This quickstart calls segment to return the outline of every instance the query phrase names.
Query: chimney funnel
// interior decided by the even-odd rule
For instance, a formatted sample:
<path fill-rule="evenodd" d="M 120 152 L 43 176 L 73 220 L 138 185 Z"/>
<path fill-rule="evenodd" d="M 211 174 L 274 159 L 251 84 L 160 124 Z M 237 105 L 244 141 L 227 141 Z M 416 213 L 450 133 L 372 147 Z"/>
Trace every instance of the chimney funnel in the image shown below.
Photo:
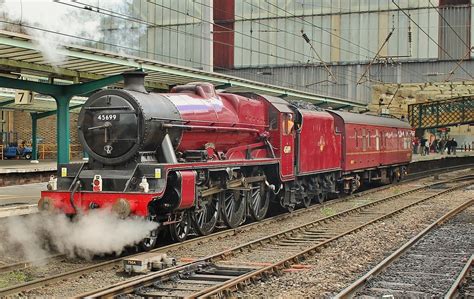
<path fill-rule="evenodd" d="M 146 75 L 148 74 L 140 70 L 137 71 L 128 71 L 123 73 L 124 79 L 124 89 L 140 92 L 144 93 L 148 93 L 147 92 L 144 86 L 144 79 Z"/>

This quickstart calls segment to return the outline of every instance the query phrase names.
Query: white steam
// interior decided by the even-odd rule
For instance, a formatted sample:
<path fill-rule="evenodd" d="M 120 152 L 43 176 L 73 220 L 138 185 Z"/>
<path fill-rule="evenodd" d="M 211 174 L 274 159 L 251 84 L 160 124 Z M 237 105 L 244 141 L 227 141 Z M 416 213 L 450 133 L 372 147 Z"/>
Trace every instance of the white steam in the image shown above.
<path fill-rule="evenodd" d="M 146 25 L 142 22 L 133 21 L 133 18 L 138 19 L 142 18 L 134 16 L 132 0 L 110 0 L 102 1 L 84 0 L 80 1 L 68 0 L 0 0 L 0 29 L 23 32 L 35 37 L 38 47 L 51 65 L 58 65 L 66 61 L 59 51 L 63 45 L 75 44 L 101 48 L 123 54 L 130 54 L 134 49 L 138 50 L 139 39 L 146 31 Z"/>
<path fill-rule="evenodd" d="M 157 228 L 157 223 L 140 218 L 130 218 L 122 219 L 108 210 L 94 210 L 89 213 L 79 216 L 73 221 L 62 214 L 37 213 L 24 218 L 13 217 L 7 221 L 7 240 L 9 248 L 20 247 L 25 258 L 32 261 L 47 257 L 50 251 L 54 250 L 72 257 L 76 256 L 84 258 L 90 258 L 95 255 L 114 254 L 120 254 L 125 248 L 136 244 L 149 235 L 149 232 Z"/>

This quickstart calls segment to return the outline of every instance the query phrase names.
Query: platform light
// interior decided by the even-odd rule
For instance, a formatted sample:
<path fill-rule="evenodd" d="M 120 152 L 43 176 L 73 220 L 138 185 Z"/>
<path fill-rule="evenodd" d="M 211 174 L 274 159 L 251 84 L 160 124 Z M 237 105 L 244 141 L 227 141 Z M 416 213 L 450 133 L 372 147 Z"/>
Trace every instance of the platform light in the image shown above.
<path fill-rule="evenodd" d="M 50 191 L 54 191 L 57 190 L 57 178 L 53 175 L 49 177 L 51 178 L 50 179 L 47 185 L 47 189 Z"/>
<path fill-rule="evenodd" d="M 94 192 L 98 192 L 102 191 L 102 180 L 101 175 L 94 175 L 93 183 L 92 184 L 93 190 Z"/>
<path fill-rule="evenodd" d="M 147 193 L 149 190 L 149 184 L 145 176 L 143 176 L 140 185 L 139 183 L 139 188 L 141 192 L 143 192 Z"/>

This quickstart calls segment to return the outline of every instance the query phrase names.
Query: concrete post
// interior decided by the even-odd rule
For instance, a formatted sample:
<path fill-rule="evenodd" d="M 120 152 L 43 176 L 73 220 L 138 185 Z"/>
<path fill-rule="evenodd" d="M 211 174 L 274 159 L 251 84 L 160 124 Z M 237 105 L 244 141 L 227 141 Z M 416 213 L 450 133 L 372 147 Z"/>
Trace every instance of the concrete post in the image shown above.
<path fill-rule="evenodd" d="M 203 70 L 211 72 L 213 71 L 213 10 L 213 0 L 202 0 L 202 17 L 203 21 L 201 24 L 201 36 L 203 37 L 202 42 L 201 53 Z"/>
<path fill-rule="evenodd" d="M 57 106 L 56 114 L 57 118 L 57 160 L 58 164 L 69 163 L 69 156 L 70 134 L 70 123 L 69 104 L 71 97 L 64 96 L 56 96 L 55 98 Z"/>
<path fill-rule="evenodd" d="M 32 156 L 31 163 L 38 163 L 37 141 L 37 113 L 30 113 L 30 114 L 32 121 Z"/>

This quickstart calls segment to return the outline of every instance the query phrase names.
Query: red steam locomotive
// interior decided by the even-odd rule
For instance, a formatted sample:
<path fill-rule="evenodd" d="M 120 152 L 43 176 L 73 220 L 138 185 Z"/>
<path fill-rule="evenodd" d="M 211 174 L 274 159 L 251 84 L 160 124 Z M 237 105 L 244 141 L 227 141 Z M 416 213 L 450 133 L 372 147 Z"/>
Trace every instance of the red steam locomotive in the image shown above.
<path fill-rule="evenodd" d="M 314 201 L 322 203 L 329 194 L 352 193 L 365 182 L 378 181 L 391 182 L 402 178 L 411 159 L 411 146 L 412 130 L 407 123 L 395 119 L 335 111 L 316 111 L 301 109 L 278 97 L 253 94 L 216 93 L 212 85 L 205 83 L 193 83 L 175 87 L 167 94 L 149 93 L 144 88 L 144 72 L 130 72 L 125 74 L 125 88 L 100 91 L 91 96 L 84 105 L 78 119 L 79 139 L 90 157 L 88 162 L 59 165 L 57 178 L 50 181 L 39 202 L 40 210 L 54 210 L 71 215 L 87 210 L 109 208 L 123 217 L 145 217 L 159 223 L 159 228 L 143 241 L 142 247 L 149 249 L 155 245 L 159 230 L 168 229 L 175 240 L 184 241 L 191 230 L 202 235 L 210 234 L 219 222 L 231 227 L 239 226 L 248 218 L 258 221 L 264 218 L 270 205 L 278 205 L 290 211 L 299 206 L 307 207 Z"/>

